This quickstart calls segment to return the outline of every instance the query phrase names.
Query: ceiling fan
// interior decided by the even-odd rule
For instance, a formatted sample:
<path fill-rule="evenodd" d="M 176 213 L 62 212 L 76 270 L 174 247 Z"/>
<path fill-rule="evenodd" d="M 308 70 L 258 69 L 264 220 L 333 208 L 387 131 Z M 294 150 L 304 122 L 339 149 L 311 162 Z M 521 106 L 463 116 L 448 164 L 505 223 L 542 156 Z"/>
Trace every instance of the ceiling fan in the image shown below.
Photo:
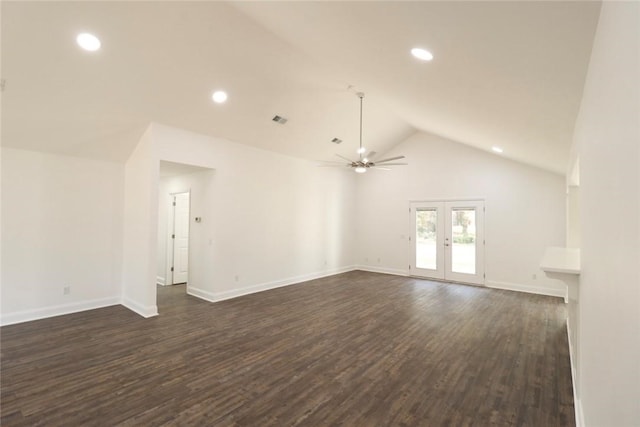
<path fill-rule="evenodd" d="M 404 159 L 406 156 L 397 156 L 375 161 L 373 159 L 376 154 L 375 150 L 365 154 L 366 150 L 362 144 L 362 128 L 363 104 L 364 92 L 357 92 L 356 94 L 360 100 L 360 120 L 359 147 L 357 151 L 359 156 L 357 160 L 353 160 L 338 154 L 335 156 L 347 161 L 346 165 L 342 162 L 327 162 L 332 164 L 323 166 L 336 167 L 350 167 L 357 173 L 364 173 L 369 169 L 392 170 L 387 168 L 387 166 L 393 166 L 408 165 L 408 163 L 393 163 L 394 160 Z"/>

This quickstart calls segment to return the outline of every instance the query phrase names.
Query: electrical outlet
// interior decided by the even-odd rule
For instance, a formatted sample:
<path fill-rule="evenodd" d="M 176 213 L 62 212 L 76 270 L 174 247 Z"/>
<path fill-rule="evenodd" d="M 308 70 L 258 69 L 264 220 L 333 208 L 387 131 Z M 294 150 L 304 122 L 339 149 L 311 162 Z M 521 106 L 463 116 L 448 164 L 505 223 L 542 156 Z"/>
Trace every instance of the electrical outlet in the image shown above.
<path fill-rule="evenodd" d="M 238 282 L 239 280 L 239 276 L 237 275 L 235 275 L 235 282 Z"/>
<path fill-rule="evenodd" d="M 71 287 L 67 285 L 68 286 L 64 286 L 63 291 L 63 295 L 69 295 L 71 292 Z"/>
<path fill-rule="evenodd" d="M 377 259 L 377 263 L 380 264 L 381 262 L 381 258 L 378 257 Z"/>
<path fill-rule="evenodd" d="M 535 280 L 537 279 L 537 274 L 534 273 L 532 276 L 532 279 Z"/>

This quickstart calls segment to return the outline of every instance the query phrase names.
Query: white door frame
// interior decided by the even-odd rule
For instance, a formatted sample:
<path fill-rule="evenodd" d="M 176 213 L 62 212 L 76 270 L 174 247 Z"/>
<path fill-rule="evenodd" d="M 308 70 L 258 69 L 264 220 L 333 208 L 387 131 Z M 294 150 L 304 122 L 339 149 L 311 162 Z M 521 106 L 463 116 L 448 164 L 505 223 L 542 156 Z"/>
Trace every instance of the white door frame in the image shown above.
<path fill-rule="evenodd" d="M 409 262 L 410 274 L 422 277 L 427 277 L 441 280 L 445 280 L 445 254 L 443 250 L 436 249 L 436 258 L 435 269 L 418 268 L 416 264 L 416 252 L 417 246 L 415 241 L 416 235 L 415 225 L 417 212 L 420 210 L 431 211 L 435 211 L 438 218 L 436 227 L 436 248 L 442 246 L 444 239 L 445 224 L 439 217 L 444 215 L 443 206 L 443 202 L 439 201 L 430 201 L 426 202 L 410 202 L 410 221 L 409 240 L 410 244 L 409 253 L 410 258 Z"/>
<path fill-rule="evenodd" d="M 171 236 L 174 234 L 175 218 L 175 212 L 173 204 L 174 195 L 189 193 L 189 211 L 191 214 L 191 191 L 190 190 L 173 192 L 169 193 L 167 213 L 167 229 L 166 234 L 167 238 L 166 253 L 166 258 L 165 262 L 166 268 L 166 276 L 165 283 L 168 285 L 173 285 L 173 269 L 172 271 L 174 252 L 174 240 Z M 191 252 L 191 227 L 189 227 L 189 252 Z"/>
<path fill-rule="evenodd" d="M 421 201 L 409 201 L 410 216 L 409 243 L 409 274 L 413 276 L 453 282 L 467 283 L 485 285 L 485 259 L 484 255 L 485 245 L 484 225 L 485 203 L 484 199 L 476 199 L 443 200 Z M 464 209 L 471 208 L 476 210 L 476 233 L 475 274 L 461 273 L 452 271 L 452 246 L 451 238 L 452 222 L 451 214 L 454 209 Z M 416 211 L 422 208 L 429 210 L 436 210 L 438 217 L 436 231 L 436 270 L 420 268 L 416 268 L 416 232 L 415 228 L 416 220 Z"/>

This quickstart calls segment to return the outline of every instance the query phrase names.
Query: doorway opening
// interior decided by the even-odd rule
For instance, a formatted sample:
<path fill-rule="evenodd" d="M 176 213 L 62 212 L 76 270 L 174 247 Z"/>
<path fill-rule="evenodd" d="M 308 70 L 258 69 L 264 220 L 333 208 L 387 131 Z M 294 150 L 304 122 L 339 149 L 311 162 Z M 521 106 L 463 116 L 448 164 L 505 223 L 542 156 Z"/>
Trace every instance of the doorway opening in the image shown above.
<path fill-rule="evenodd" d="M 193 284 L 202 274 L 202 268 L 198 263 L 205 248 L 203 244 L 203 236 L 206 232 L 203 219 L 206 214 L 210 196 L 209 191 L 213 169 L 166 161 L 160 161 L 160 175 L 158 193 L 157 263 L 156 296 L 169 301 L 174 301 L 167 296 L 186 295 Z"/>
<path fill-rule="evenodd" d="M 446 201 L 410 202 L 411 223 L 410 254 L 409 268 L 412 275 L 425 278 L 485 285 L 484 264 L 484 200 L 471 200 L 469 201 Z"/>

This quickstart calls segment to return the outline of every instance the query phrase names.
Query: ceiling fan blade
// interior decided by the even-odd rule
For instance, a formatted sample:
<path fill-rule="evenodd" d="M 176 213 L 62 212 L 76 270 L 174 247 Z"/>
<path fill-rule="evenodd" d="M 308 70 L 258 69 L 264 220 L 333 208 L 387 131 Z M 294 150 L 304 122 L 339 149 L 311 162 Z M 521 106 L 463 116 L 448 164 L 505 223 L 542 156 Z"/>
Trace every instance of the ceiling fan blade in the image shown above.
<path fill-rule="evenodd" d="M 338 154 L 336 154 L 336 156 L 345 160 L 349 162 L 350 164 L 354 162 L 353 161 L 345 157 Z"/>
<path fill-rule="evenodd" d="M 402 155 L 400 156 L 398 156 L 385 159 L 376 161 L 377 164 L 389 161 L 403 159 L 406 157 Z"/>
<path fill-rule="evenodd" d="M 341 161 L 319 161 L 319 163 L 324 164 L 344 165 L 345 165 L 345 163 Z"/>
<path fill-rule="evenodd" d="M 408 163 L 384 163 L 380 165 L 383 166 L 395 166 L 404 165 L 408 165 Z M 380 164 L 378 163 L 380 162 L 375 162 L 376 165 Z"/>
<path fill-rule="evenodd" d="M 392 170 L 388 168 L 373 166 L 375 167 L 371 167 L 371 169 L 383 170 L 387 171 L 391 171 Z"/>
<path fill-rule="evenodd" d="M 332 167 L 337 168 L 348 167 L 351 165 L 337 164 L 332 164 L 328 165 L 315 165 L 318 167 Z"/>

